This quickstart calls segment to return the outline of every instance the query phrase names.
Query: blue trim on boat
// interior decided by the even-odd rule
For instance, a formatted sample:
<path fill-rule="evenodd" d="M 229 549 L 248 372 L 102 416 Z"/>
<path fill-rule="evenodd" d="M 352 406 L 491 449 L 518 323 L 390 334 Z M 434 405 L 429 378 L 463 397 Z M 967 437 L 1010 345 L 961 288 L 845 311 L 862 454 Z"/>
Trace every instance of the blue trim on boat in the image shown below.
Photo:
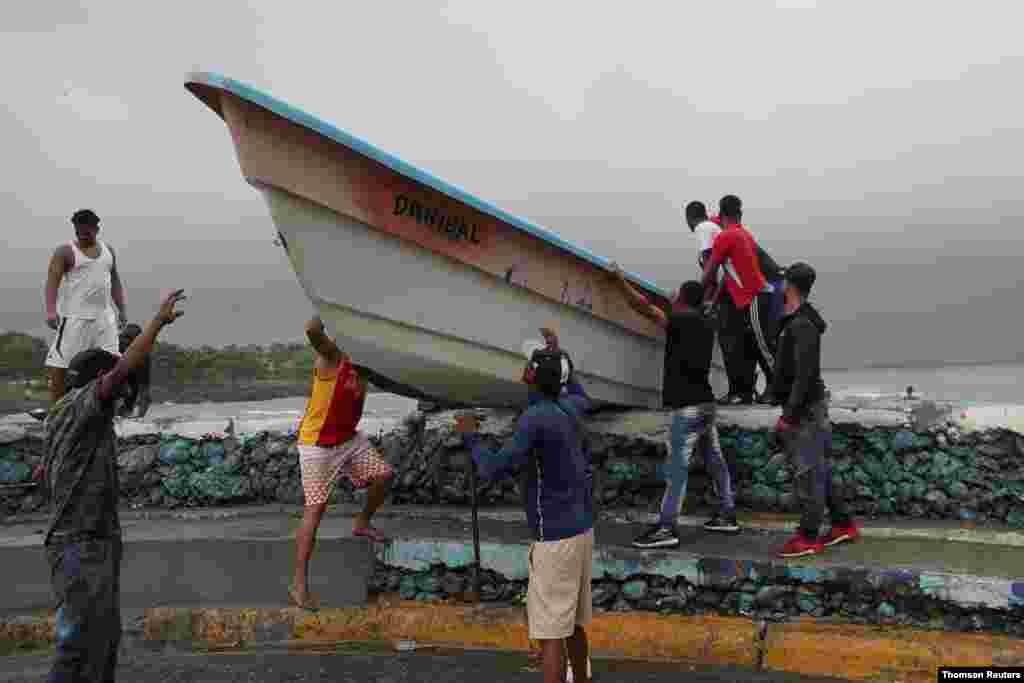
<path fill-rule="evenodd" d="M 185 84 L 199 84 L 225 91 L 322 135 L 386 166 L 395 172 L 428 186 L 480 211 L 485 213 L 574 255 L 604 270 L 609 271 L 611 262 L 563 239 L 551 232 L 531 222 L 513 215 L 372 145 L 330 124 L 239 81 L 212 72 L 195 72 L 187 75 Z M 631 273 L 625 273 L 627 278 L 650 292 L 671 300 L 673 295 L 652 283 Z"/>

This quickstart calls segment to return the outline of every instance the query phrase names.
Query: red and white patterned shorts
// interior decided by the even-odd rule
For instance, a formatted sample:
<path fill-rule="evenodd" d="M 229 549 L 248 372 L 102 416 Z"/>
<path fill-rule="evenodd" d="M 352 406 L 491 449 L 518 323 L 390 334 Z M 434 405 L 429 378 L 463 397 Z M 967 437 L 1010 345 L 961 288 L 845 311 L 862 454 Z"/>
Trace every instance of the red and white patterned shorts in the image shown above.
<path fill-rule="evenodd" d="M 347 477 L 356 489 L 366 488 L 377 481 L 392 477 L 394 470 L 379 454 L 365 435 L 357 432 L 351 439 L 337 446 L 325 447 L 310 445 L 298 445 L 301 474 L 306 506 L 321 505 L 327 503 L 333 490 L 341 476 Z"/>

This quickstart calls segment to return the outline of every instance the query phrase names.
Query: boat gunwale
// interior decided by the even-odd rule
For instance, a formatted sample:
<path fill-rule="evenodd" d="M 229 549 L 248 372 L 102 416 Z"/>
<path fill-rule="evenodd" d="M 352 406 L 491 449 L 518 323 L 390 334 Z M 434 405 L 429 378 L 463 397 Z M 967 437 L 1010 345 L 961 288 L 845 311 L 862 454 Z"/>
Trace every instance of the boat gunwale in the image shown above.
<path fill-rule="evenodd" d="M 612 272 L 610 261 L 594 254 L 525 219 L 515 216 L 500 208 L 483 200 L 452 184 L 416 167 L 329 123 L 246 84 L 214 72 L 196 71 L 186 75 L 185 88 L 223 117 L 213 105 L 189 86 L 195 85 L 215 89 L 231 94 L 331 140 L 385 166 L 394 172 L 432 188 L 470 207 L 489 215 L 510 226 L 537 238 L 606 272 Z M 669 301 L 673 298 L 672 294 L 635 274 L 623 271 L 625 277 L 649 292 Z"/>

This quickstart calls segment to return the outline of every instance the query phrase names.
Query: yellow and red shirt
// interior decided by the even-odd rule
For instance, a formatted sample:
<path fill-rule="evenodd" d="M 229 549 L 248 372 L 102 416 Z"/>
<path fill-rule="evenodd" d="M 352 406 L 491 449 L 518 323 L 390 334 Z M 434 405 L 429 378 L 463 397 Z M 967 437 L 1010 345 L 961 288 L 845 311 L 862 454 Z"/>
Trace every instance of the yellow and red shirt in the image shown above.
<path fill-rule="evenodd" d="M 366 386 L 362 383 L 354 366 L 346 357 L 335 369 L 314 369 L 314 378 L 311 396 L 299 429 L 298 443 L 302 445 L 333 446 L 343 443 L 352 437 L 362 416 L 366 395 Z"/>

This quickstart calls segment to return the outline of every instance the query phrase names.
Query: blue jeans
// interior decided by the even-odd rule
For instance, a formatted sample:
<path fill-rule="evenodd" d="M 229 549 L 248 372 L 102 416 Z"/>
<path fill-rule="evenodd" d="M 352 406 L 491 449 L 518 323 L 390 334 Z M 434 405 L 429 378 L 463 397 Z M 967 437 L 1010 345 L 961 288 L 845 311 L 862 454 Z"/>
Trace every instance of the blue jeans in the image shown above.
<path fill-rule="evenodd" d="M 674 526 L 683 506 L 688 482 L 689 464 L 692 454 L 703 443 L 706 465 L 711 474 L 721 500 L 721 513 L 730 515 L 736 510 L 728 467 L 721 449 L 716 422 L 716 407 L 713 402 L 674 410 L 668 447 L 669 457 L 666 467 L 666 485 L 661 504 L 659 523 L 663 526 Z"/>
<path fill-rule="evenodd" d="M 847 525 L 850 519 L 843 497 L 843 492 L 834 487 L 832 479 L 832 470 L 829 459 L 832 443 L 832 435 L 827 403 L 819 402 L 810 408 L 807 415 L 801 419 L 798 427 L 783 437 L 790 468 L 794 476 L 795 491 L 801 510 L 800 531 L 812 541 L 818 537 L 827 506 L 832 525 Z"/>

